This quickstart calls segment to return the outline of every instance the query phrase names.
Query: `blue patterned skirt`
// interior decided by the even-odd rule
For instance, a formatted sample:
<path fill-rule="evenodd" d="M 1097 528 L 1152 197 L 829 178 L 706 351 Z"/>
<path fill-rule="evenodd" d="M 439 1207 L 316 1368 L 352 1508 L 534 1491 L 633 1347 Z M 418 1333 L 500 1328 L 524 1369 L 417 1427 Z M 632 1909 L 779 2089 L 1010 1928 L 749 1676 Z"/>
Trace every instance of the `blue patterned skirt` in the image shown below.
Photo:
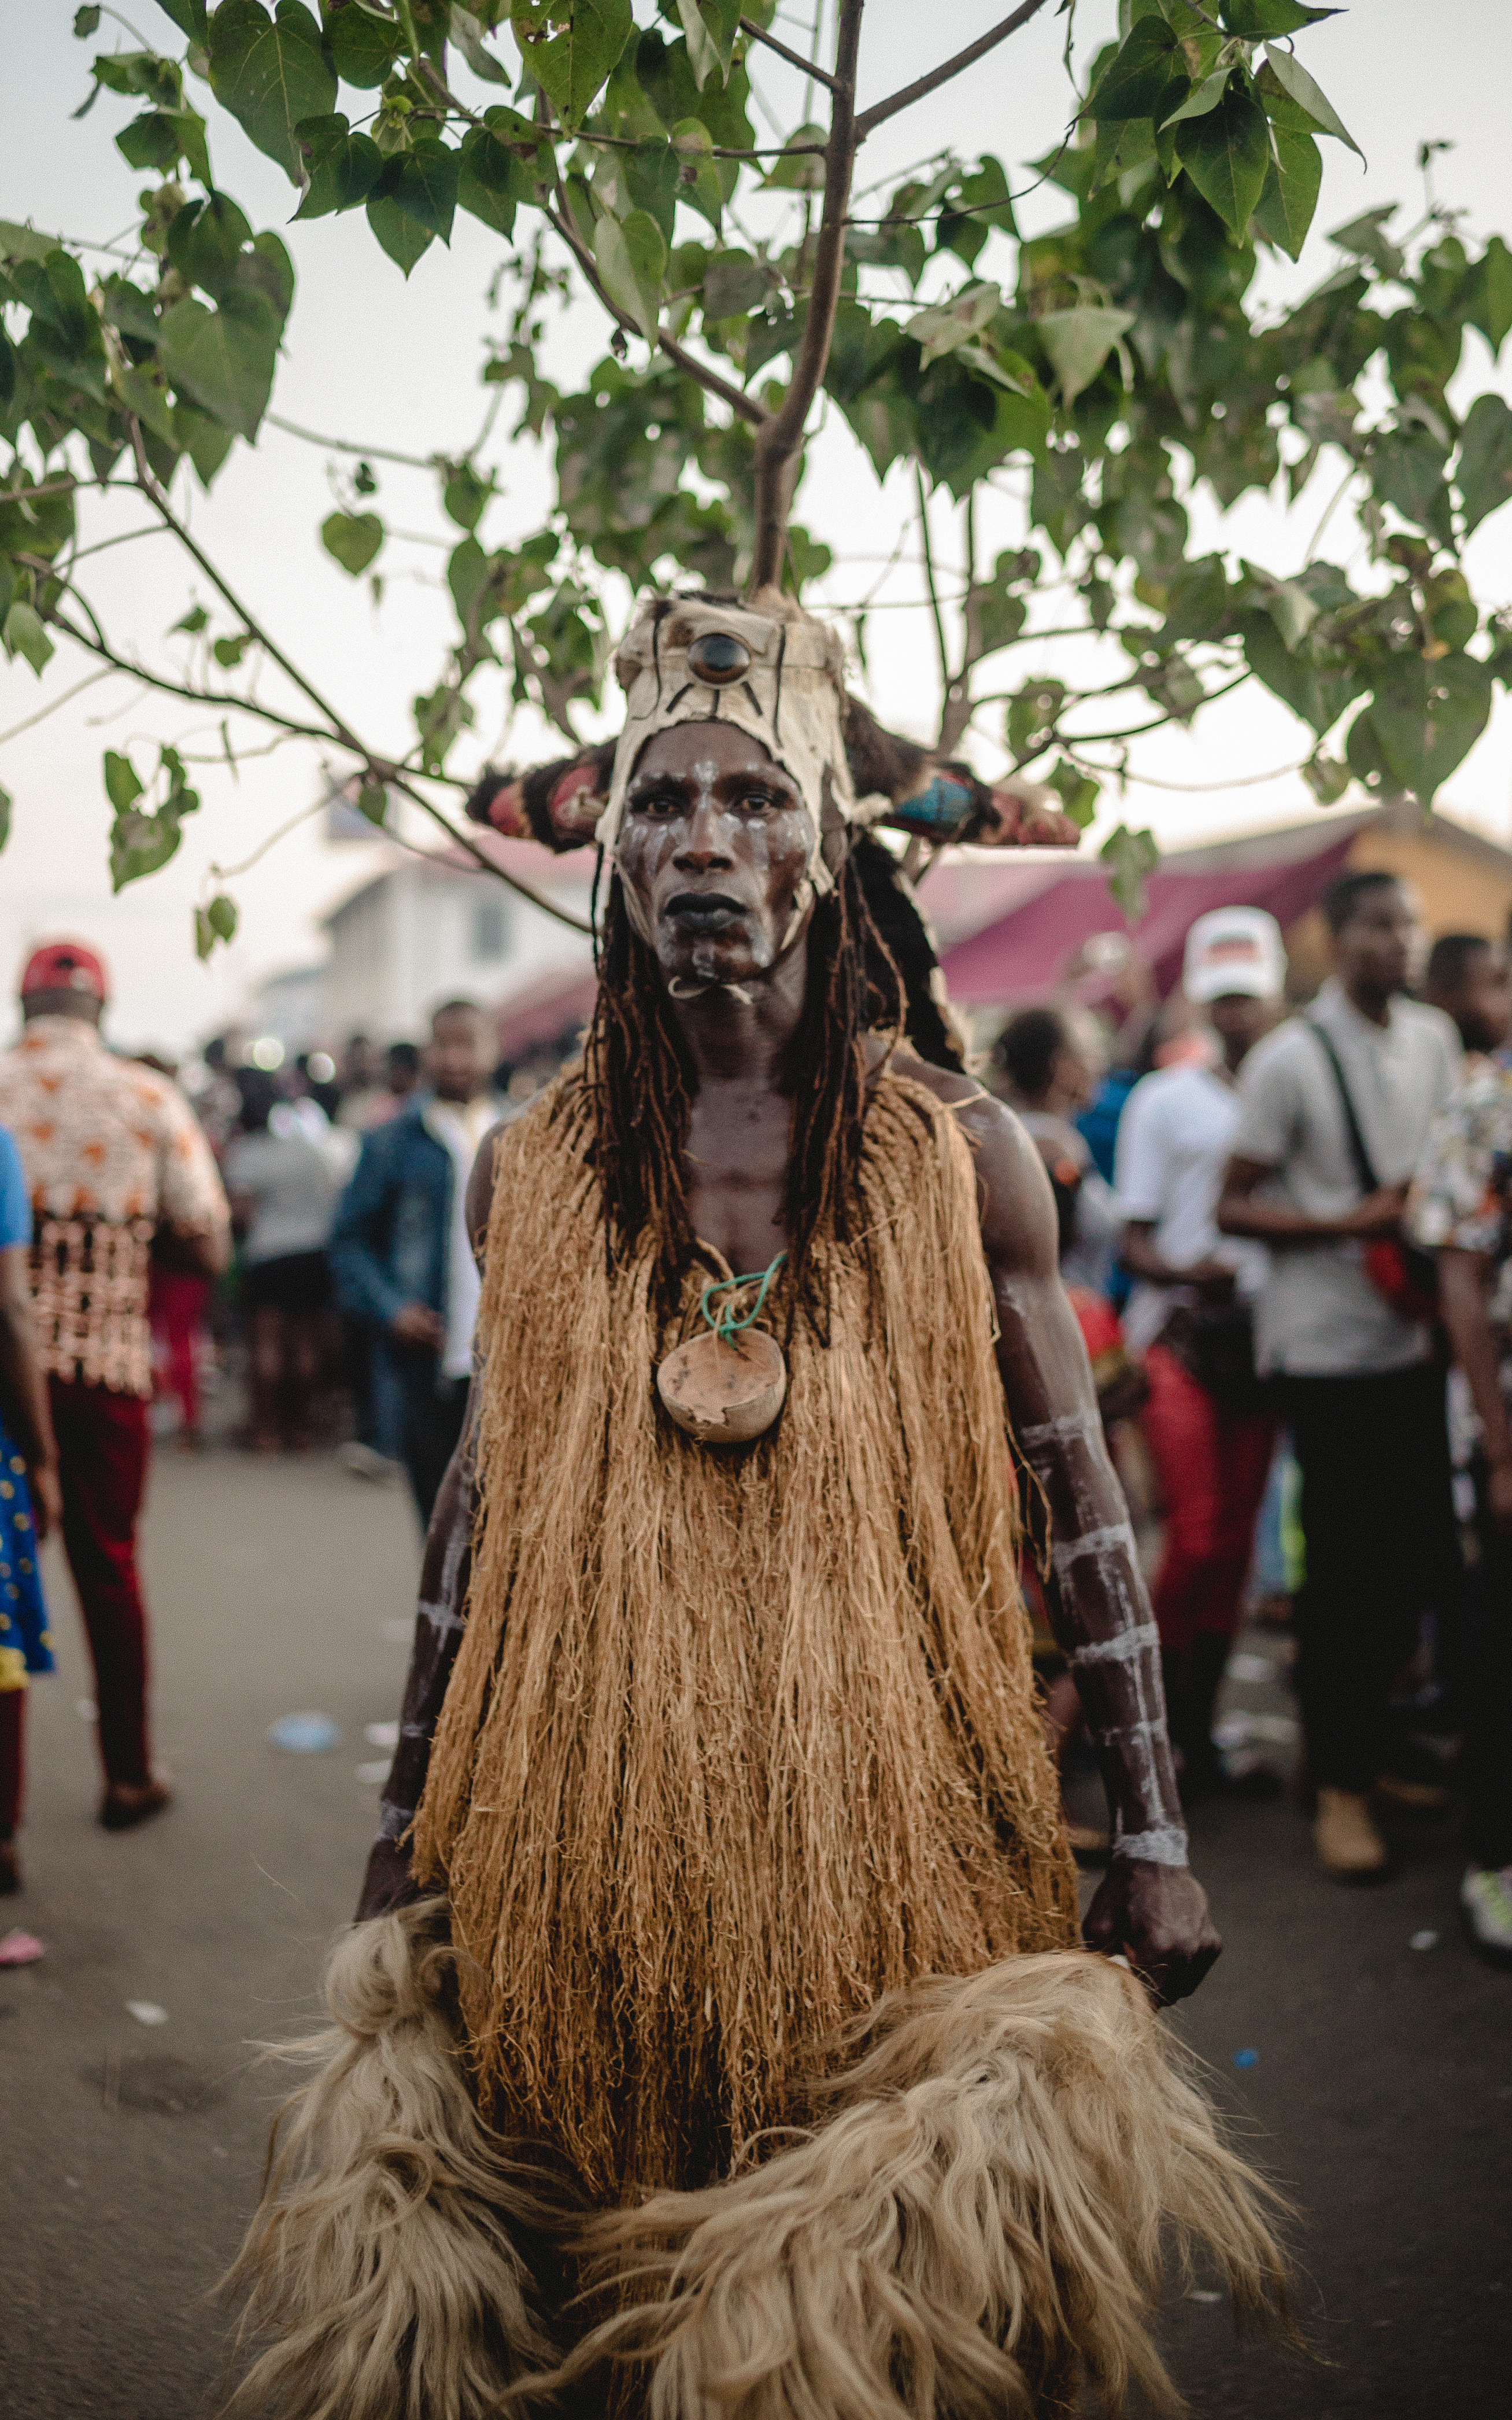
<path fill-rule="evenodd" d="M 54 1668 L 46 1609 L 37 1560 L 37 1548 L 24 1461 L 6 1431 L 0 1425 L 0 1693 L 26 1687 L 30 1674 L 51 1672 Z"/>

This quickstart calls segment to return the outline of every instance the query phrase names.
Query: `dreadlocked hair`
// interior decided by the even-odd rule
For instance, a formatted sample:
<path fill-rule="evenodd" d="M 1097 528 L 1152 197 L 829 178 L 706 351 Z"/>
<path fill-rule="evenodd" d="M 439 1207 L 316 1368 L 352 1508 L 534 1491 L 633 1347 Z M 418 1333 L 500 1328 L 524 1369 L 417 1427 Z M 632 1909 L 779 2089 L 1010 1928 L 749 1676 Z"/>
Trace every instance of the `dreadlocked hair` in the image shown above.
<path fill-rule="evenodd" d="M 594 1115 L 594 1160 L 606 1209 L 607 1249 L 612 1264 L 623 1258 L 648 1226 L 659 1236 L 656 1285 L 664 1314 L 674 1309 L 695 1243 L 687 1204 L 684 1157 L 696 1075 L 653 952 L 630 923 L 619 874 L 611 873 L 598 952 L 599 991 L 584 1047 L 584 1076 Z M 903 1032 L 908 997 L 898 965 L 871 915 L 857 866 L 848 853 L 832 892 L 816 902 L 807 936 L 808 971 L 804 1008 L 787 1052 L 782 1084 L 793 1103 L 785 1203 L 788 1264 L 795 1305 L 804 1297 L 811 1245 L 817 1235 L 849 1241 L 868 1102 L 867 1033 L 881 1029 L 895 1042 Z"/>

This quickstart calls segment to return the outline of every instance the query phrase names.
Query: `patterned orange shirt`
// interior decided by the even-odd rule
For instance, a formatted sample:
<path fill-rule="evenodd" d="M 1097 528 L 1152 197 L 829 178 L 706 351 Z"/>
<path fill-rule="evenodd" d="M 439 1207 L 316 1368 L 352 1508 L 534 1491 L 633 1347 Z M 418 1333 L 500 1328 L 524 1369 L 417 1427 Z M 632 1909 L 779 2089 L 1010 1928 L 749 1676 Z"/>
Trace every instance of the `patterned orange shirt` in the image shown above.
<path fill-rule="evenodd" d="M 147 1307 L 150 1241 L 160 1225 L 191 1234 L 224 1233 L 229 1213 L 213 1156 L 186 1100 L 175 1085 L 153 1071 L 110 1054 L 94 1027 L 75 1017 L 33 1018 L 17 1047 L 0 1057 L 0 1122 L 10 1129 L 20 1152 L 35 1217 L 32 1276 L 39 1350 L 45 1369 L 60 1378 L 148 1397 L 152 1389 Z"/>

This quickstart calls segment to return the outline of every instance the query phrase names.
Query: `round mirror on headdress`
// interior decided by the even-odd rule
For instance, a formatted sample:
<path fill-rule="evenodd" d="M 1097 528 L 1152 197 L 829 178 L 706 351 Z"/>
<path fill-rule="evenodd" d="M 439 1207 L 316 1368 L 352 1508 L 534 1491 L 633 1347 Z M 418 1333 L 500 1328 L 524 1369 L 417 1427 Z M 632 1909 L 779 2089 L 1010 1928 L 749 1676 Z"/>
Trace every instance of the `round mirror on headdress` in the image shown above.
<path fill-rule="evenodd" d="M 720 688 L 737 679 L 748 671 L 752 660 L 750 649 L 742 640 L 730 632 L 716 630 L 699 636 L 687 650 L 687 671 L 698 680 L 709 686 Z"/>

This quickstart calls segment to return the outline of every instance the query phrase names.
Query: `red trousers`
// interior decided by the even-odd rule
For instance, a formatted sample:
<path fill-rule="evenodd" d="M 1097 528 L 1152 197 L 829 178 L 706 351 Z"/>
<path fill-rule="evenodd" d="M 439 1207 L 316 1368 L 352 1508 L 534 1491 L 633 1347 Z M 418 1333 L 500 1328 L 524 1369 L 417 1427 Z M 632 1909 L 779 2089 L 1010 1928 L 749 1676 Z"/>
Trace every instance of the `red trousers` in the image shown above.
<path fill-rule="evenodd" d="M 1156 1466 L 1165 1511 L 1165 1549 L 1151 1596 L 1163 1648 L 1181 1652 L 1200 1635 L 1233 1636 L 1252 1555 L 1254 1531 L 1274 1447 L 1275 1423 L 1271 1414 L 1227 1414 L 1171 1353 L 1156 1343 L 1144 1356 L 1149 1392 L 1140 1419 Z"/>
<path fill-rule="evenodd" d="M 150 1780 L 147 1705 L 147 1619 L 136 1571 L 136 1526 L 145 1490 L 149 1450 L 148 1405 L 142 1397 L 53 1379 L 50 1383 L 52 1413 L 58 1444 L 65 1548 L 79 1596 L 95 1669 L 100 1757 L 109 1781 L 140 1788 Z"/>

